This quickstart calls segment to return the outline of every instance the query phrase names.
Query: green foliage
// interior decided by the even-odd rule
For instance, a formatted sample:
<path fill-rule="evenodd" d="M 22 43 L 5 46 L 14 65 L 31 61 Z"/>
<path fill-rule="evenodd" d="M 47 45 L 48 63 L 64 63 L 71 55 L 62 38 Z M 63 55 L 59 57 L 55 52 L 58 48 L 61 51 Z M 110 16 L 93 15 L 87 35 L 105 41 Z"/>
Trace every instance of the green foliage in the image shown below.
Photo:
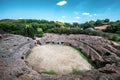
<path fill-rule="evenodd" d="M 103 31 L 107 32 L 120 34 L 120 22 L 114 22 L 112 23 L 111 24 L 109 27 L 108 26 L 106 30 Z"/>
<path fill-rule="evenodd" d="M 65 27 L 70 28 L 72 27 L 72 24 L 68 23 L 64 23 L 65 25 Z"/>
<path fill-rule="evenodd" d="M 76 22 L 74 22 L 73 25 L 74 28 L 79 28 L 80 26 L 80 24 Z"/>
<path fill-rule="evenodd" d="M 85 72 L 85 70 L 84 70 L 72 69 L 72 72 L 73 74 L 78 73 Z"/>
<path fill-rule="evenodd" d="M 103 20 L 99 20 L 99 19 L 95 22 L 95 26 L 99 26 L 103 25 Z"/>
<path fill-rule="evenodd" d="M 10 19 L 3 19 L 5 20 L 0 20 L 0 33 L 9 33 L 21 35 L 27 36 L 33 38 L 34 38 L 34 35 L 38 36 L 42 36 L 43 33 L 50 33 L 67 34 L 85 34 L 90 35 L 101 36 L 106 37 L 112 40 L 119 41 L 119 38 L 118 37 L 108 36 L 110 34 L 106 34 L 100 31 L 94 31 L 93 29 L 93 31 L 87 28 L 94 28 L 96 26 L 100 26 L 105 24 L 109 24 L 110 26 L 105 30 L 103 31 L 106 32 L 118 34 L 120 34 L 120 20 L 118 20 L 115 22 L 110 22 L 110 20 L 108 19 L 103 20 L 91 21 L 81 24 L 77 23 L 69 24 L 71 23 L 65 23 L 57 21 L 56 22 L 54 21 L 41 20 L 27 19 L 12 20 Z"/>
<path fill-rule="evenodd" d="M 105 19 L 104 22 L 108 23 L 110 20 L 109 19 Z"/>
<path fill-rule="evenodd" d="M 10 22 L 0 22 L 0 27 L 1 31 L 7 32 L 10 33 L 23 35 L 24 31 L 22 30 L 24 30 L 24 26 L 16 23 Z"/>
<path fill-rule="evenodd" d="M 84 29 L 90 28 L 94 28 L 94 22 L 90 21 L 91 22 L 87 22 L 83 24 L 81 24 L 81 27 Z"/>
<path fill-rule="evenodd" d="M 31 51 L 28 51 L 25 56 L 25 59 L 27 59 L 31 53 Z"/>
<path fill-rule="evenodd" d="M 110 39 L 116 41 L 120 42 L 120 35 L 115 35 L 111 34 L 110 37 L 111 35 Z M 109 37 L 108 36 L 108 38 L 109 38 Z"/>
<path fill-rule="evenodd" d="M 30 37 L 34 39 L 34 29 L 31 27 L 32 26 L 27 24 L 24 29 L 25 33 L 24 35 L 28 37 Z"/>
<path fill-rule="evenodd" d="M 97 66 L 91 63 L 91 62 L 87 56 L 83 51 L 83 50 L 74 46 L 70 46 L 73 48 L 77 50 L 84 60 L 85 60 L 92 65 L 91 69 L 97 69 Z M 73 69 L 73 72 L 83 72 L 83 70 L 79 70 Z"/>
<path fill-rule="evenodd" d="M 34 22 L 30 23 L 33 29 L 34 29 L 34 33 L 37 34 L 37 28 L 41 25 L 37 24 L 39 23 Z"/>
<path fill-rule="evenodd" d="M 85 55 L 83 51 L 81 51 L 83 50 L 74 46 L 70 46 L 73 48 L 77 50 L 82 57 L 83 58 L 87 61 L 88 61 L 87 55 Z"/>
<path fill-rule="evenodd" d="M 61 22 L 57 21 L 56 22 L 56 26 L 62 28 L 66 27 L 64 26 L 65 24 Z"/>
<path fill-rule="evenodd" d="M 42 28 L 37 28 L 37 34 L 35 34 L 39 37 L 42 37 L 43 33 L 43 32 Z"/>
<path fill-rule="evenodd" d="M 105 33 L 101 31 L 90 30 L 90 29 L 81 30 L 81 28 L 51 28 L 53 29 L 49 29 L 47 32 L 51 33 L 64 34 L 85 34 L 90 35 L 99 36 L 112 40 L 116 41 L 120 41 L 118 37 L 120 36 L 120 35 L 117 34 Z"/>
<path fill-rule="evenodd" d="M 4 33 L 3 29 L 0 28 L 0 34 L 4 34 L 5 32 Z"/>

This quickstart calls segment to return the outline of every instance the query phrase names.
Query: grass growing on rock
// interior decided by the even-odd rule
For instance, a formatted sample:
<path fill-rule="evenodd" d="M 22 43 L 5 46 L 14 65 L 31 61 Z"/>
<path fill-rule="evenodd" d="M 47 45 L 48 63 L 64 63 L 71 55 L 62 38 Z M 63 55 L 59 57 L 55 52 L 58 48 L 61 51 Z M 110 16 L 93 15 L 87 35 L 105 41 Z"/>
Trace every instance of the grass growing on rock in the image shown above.
<path fill-rule="evenodd" d="M 76 49 L 83 58 L 87 61 L 88 61 L 88 60 L 87 56 L 83 53 L 82 49 L 80 49 L 74 46 L 70 46 L 75 49 Z"/>
<path fill-rule="evenodd" d="M 24 60 L 26 64 L 32 67 L 33 69 L 33 66 L 29 64 L 29 61 L 28 63 L 27 59 L 31 53 L 31 50 L 30 50 L 26 53 L 25 58 L 25 60 Z"/>
<path fill-rule="evenodd" d="M 26 54 L 25 59 L 27 59 L 31 53 L 31 51 L 28 51 Z"/>
<path fill-rule="evenodd" d="M 86 70 L 82 70 L 74 69 L 72 71 L 73 74 L 83 72 L 87 71 Z"/>
<path fill-rule="evenodd" d="M 75 49 L 76 49 L 83 58 L 84 59 L 93 66 L 92 67 L 91 69 L 97 69 L 96 65 L 95 65 L 91 63 L 90 62 L 90 61 L 85 53 L 84 55 L 84 52 L 82 51 L 83 50 L 74 46 L 70 46 Z M 73 68 L 73 73 L 74 71 L 77 72 L 75 71 L 79 72 L 78 71 L 82 72 L 79 70 L 74 70 Z"/>
<path fill-rule="evenodd" d="M 56 75 L 57 73 L 51 70 L 52 71 L 46 71 L 38 72 L 41 74 L 45 74 L 52 75 Z"/>

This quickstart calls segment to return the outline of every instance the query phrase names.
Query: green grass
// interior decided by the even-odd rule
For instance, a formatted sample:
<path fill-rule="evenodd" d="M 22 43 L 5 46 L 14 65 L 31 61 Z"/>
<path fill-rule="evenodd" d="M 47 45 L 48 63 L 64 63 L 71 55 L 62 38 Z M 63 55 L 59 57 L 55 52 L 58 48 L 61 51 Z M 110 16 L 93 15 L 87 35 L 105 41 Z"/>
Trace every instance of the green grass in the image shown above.
<path fill-rule="evenodd" d="M 27 59 L 31 53 L 31 51 L 28 51 L 26 54 L 25 59 Z"/>
<path fill-rule="evenodd" d="M 87 56 L 83 53 L 82 49 L 80 49 L 74 46 L 70 46 L 73 48 L 78 51 L 81 56 L 87 61 L 88 61 L 88 60 Z"/>
<path fill-rule="evenodd" d="M 28 61 L 27 60 L 27 59 L 31 53 L 30 49 L 26 54 L 25 57 L 24 62 L 25 60 L 25 63 L 30 65 Z"/>
<path fill-rule="evenodd" d="M 73 69 L 72 71 L 73 75 L 74 73 L 85 72 L 85 70 L 83 70 Z"/>
<path fill-rule="evenodd" d="M 91 63 L 90 62 L 89 60 L 91 59 L 88 59 L 87 55 L 85 55 L 83 51 L 81 51 L 83 50 L 74 46 L 70 46 L 73 48 L 77 50 L 84 60 L 85 60 L 92 65 L 91 69 L 98 69 L 97 66 Z M 74 71 L 75 71 L 75 70 L 74 69 Z M 79 70 L 78 69 L 78 71 L 79 71 Z"/>
<path fill-rule="evenodd" d="M 55 72 L 51 70 L 52 71 L 43 71 L 38 73 L 42 74 L 40 73 L 45 74 L 52 75 L 56 75 L 56 72 Z"/>

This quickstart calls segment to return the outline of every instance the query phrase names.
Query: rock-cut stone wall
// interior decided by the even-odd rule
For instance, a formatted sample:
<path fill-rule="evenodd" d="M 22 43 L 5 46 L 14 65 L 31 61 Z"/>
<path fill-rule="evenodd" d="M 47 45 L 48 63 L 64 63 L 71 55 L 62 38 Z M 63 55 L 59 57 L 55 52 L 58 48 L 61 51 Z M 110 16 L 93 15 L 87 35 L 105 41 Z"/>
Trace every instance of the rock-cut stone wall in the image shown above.
<path fill-rule="evenodd" d="M 105 39 L 101 37 L 96 36 L 80 35 L 64 35 L 50 34 L 46 34 L 48 33 L 44 34 L 44 37 L 40 38 L 39 41 L 40 44 L 45 44 L 49 43 L 60 44 L 71 45 L 76 47 L 82 49 L 82 50 L 85 54 L 85 56 L 86 54 L 88 58 L 89 57 L 91 61 L 92 61 L 99 67 L 103 67 L 107 64 L 110 63 L 108 64 L 112 64 L 120 61 L 120 49 L 115 48 L 118 47 L 120 47 L 120 44 L 116 43 L 116 42 Z"/>
<path fill-rule="evenodd" d="M 5 34 L 0 34 L 0 80 L 120 80 L 120 44 L 116 43 L 116 42 L 105 39 L 101 37 L 96 36 L 80 35 L 66 35 L 50 34 L 46 33 L 43 37 L 39 38 L 36 38 L 36 40 L 32 40 L 31 38 L 25 37 L 19 35 Z M 90 59 L 91 63 L 95 64 L 98 67 L 100 68 L 92 70 L 82 73 L 83 72 L 78 72 L 66 75 L 56 75 L 52 76 L 43 74 L 40 74 L 32 69 L 27 62 L 25 62 L 24 58 L 26 54 L 35 44 L 36 43 L 38 43 L 42 45 L 45 44 L 49 43 L 60 44 L 68 45 L 77 47 L 78 48 L 82 49 L 82 50 L 86 56 Z"/>

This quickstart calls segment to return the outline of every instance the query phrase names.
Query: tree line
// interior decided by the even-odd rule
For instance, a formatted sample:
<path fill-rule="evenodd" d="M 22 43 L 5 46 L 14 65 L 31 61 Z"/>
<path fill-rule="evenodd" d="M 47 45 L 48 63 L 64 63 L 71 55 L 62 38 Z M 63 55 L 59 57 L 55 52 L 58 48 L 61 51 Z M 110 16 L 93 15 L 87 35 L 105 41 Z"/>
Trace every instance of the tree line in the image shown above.
<path fill-rule="evenodd" d="M 95 21 L 89 21 L 84 23 L 80 23 L 82 24 L 76 22 L 72 23 L 65 23 L 58 21 L 53 21 L 43 20 L 27 19 L 20 19 L 16 20 L 8 19 L 3 19 L 1 20 L 0 21 L 0 33 L 5 33 L 3 32 L 9 33 L 22 35 L 27 36 L 33 38 L 35 37 L 33 36 L 40 36 L 38 37 L 42 36 L 43 33 L 47 33 L 47 32 L 51 33 L 68 34 L 91 34 L 91 31 L 90 30 L 86 30 L 86 29 L 91 28 L 93 28 L 97 26 L 106 25 L 106 24 L 111 25 L 105 30 L 103 31 L 106 32 L 107 32 L 120 34 L 120 22 L 119 20 L 112 22 L 108 19 L 103 20 L 99 20 L 99 19 Z"/>

